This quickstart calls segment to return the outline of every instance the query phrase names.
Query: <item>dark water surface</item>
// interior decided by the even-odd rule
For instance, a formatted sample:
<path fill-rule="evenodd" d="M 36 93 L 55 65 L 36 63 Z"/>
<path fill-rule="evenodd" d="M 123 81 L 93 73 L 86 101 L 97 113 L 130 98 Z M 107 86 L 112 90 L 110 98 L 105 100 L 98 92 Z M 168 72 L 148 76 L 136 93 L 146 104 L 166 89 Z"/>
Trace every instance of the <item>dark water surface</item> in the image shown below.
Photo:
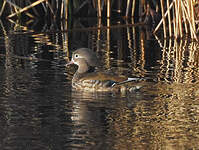
<path fill-rule="evenodd" d="M 111 28 L 106 28 L 107 22 L 101 22 L 93 20 L 81 20 L 73 21 L 69 26 L 64 26 L 63 23 L 40 23 L 34 22 L 21 25 L 7 21 L 0 21 L 0 101 L 0 149 L 5 150 L 42 150 L 85 149 L 99 150 L 166 149 L 198 149 L 199 145 L 199 85 L 198 81 L 199 75 L 199 44 L 185 39 L 181 41 L 171 40 L 164 41 L 159 37 L 155 37 L 150 34 L 145 27 L 123 26 L 127 23 L 120 21 L 111 22 Z M 71 90 L 71 78 L 76 68 L 72 67 L 68 68 L 64 67 L 70 56 L 72 51 L 80 47 L 87 47 L 93 49 L 101 56 L 104 69 L 111 69 L 119 74 L 146 78 L 153 82 L 146 83 L 146 88 L 141 92 L 127 94 L 121 93 L 98 93 L 96 92 L 90 93 Z M 70 32 L 61 32 L 68 28 Z M 102 29 L 92 28 L 87 27 L 98 27 Z"/>

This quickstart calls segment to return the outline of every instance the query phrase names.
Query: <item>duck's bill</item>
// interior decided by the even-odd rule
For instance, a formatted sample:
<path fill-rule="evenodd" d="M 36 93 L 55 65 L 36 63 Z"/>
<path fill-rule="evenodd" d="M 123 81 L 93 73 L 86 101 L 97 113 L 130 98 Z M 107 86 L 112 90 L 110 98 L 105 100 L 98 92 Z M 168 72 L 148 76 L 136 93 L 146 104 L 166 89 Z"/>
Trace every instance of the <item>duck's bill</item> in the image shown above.
<path fill-rule="evenodd" d="M 74 62 L 72 60 L 65 65 L 68 66 L 72 64 L 74 64 Z"/>

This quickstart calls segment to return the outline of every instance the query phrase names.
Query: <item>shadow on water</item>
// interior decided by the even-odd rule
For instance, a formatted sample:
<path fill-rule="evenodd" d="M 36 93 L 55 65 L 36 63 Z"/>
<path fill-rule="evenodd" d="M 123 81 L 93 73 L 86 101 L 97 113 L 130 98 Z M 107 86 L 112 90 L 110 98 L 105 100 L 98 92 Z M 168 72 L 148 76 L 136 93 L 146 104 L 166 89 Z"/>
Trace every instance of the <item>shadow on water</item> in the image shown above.
<path fill-rule="evenodd" d="M 121 20 L 114 21 L 110 20 L 74 20 L 70 25 L 66 26 L 63 22 L 55 24 L 51 24 L 43 22 L 20 25 L 13 22 L 1 22 L 0 31 L 0 127 L 1 131 L 0 136 L 0 148 L 9 150 L 22 149 L 125 149 L 197 149 L 199 144 L 199 122 L 199 88 L 198 79 L 199 75 L 198 66 L 198 51 L 199 47 L 198 43 L 191 42 L 188 38 L 180 41 L 172 40 L 162 40 L 161 36 L 153 36 L 145 26 L 133 26 Z M 102 59 L 104 69 L 110 69 L 119 74 L 146 78 L 153 82 L 147 83 L 143 91 L 131 94 L 113 93 L 89 93 L 71 90 L 71 79 L 76 68 L 66 68 L 65 65 L 71 55 L 72 51 L 80 47 L 87 47 L 92 49 L 98 53 Z"/>

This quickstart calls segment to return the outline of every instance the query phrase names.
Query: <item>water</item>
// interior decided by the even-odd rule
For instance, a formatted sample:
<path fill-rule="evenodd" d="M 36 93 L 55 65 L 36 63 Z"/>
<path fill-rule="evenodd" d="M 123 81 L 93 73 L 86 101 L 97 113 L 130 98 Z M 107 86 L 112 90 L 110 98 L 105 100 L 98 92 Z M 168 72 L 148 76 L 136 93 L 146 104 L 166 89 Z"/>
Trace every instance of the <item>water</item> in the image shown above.
<path fill-rule="evenodd" d="M 199 75 L 198 64 L 198 55 L 199 46 L 197 42 L 192 42 L 186 38 L 181 41 L 171 40 L 164 41 L 160 37 L 154 37 L 149 33 L 145 27 L 125 26 L 125 22 L 119 21 L 111 22 L 111 28 L 105 28 L 107 21 L 100 22 L 95 20 L 76 20 L 67 27 L 61 23 L 53 24 L 43 22 L 17 25 L 12 22 L 6 21 L 1 22 L 0 33 L 0 143 L 0 149 L 10 150 L 33 149 L 51 149 L 55 150 L 70 149 L 105 149 L 109 150 L 134 149 L 198 149 L 199 145 L 199 90 L 198 79 Z M 69 58 L 72 51 L 80 47 L 88 47 L 98 52 L 99 56 L 101 56 L 104 69 L 110 69 L 119 74 L 147 78 L 151 82 L 146 82 L 146 88 L 141 92 L 130 94 L 108 92 L 104 93 L 95 92 L 91 93 L 76 91 L 71 89 L 71 80 L 72 76 L 75 71 L 75 67 L 66 68 L 65 65 Z M 61 32 L 68 28 L 70 32 Z M 102 29 L 95 28 L 98 24 Z"/>

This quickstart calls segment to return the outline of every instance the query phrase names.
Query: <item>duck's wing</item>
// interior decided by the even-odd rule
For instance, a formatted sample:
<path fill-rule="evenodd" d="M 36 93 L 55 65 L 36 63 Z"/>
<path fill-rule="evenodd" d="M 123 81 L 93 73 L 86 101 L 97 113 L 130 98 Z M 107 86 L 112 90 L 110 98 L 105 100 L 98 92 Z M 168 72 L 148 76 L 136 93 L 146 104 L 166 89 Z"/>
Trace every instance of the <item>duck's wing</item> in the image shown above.
<path fill-rule="evenodd" d="M 122 82 L 128 80 L 128 78 L 124 76 L 120 76 L 113 74 L 101 72 L 95 72 L 91 73 L 85 74 L 83 77 L 82 76 L 80 80 L 93 80 L 106 81 L 111 80 L 109 81 L 118 82 Z"/>
<path fill-rule="evenodd" d="M 102 88 L 111 88 L 117 83 L 125 81 L 128 78 L 121 76 L 117 76 L 112 74 L 101 72 L 93 72 L 91 73 L 84 74 L 79 78 L 78 83 L 82 84 L 80 85 L 85 85 L 83 86 L 96 89 L 99 89 L 106 90 Z"/>
<path fill-rule="evenodd" d="M 94 73 L 90 73 L 84 76 L 80 79 L 80 82 L 82 82 L 86 85 L 90 87 L 112 87 L 110 88 L 117 86 L 127 85 L 127 83 L 132 82 L 140 81 L 140 78 L 128 78 L 124 76 L 119 76 L 114 74 L 99 72 L 92 72 Z"/>

